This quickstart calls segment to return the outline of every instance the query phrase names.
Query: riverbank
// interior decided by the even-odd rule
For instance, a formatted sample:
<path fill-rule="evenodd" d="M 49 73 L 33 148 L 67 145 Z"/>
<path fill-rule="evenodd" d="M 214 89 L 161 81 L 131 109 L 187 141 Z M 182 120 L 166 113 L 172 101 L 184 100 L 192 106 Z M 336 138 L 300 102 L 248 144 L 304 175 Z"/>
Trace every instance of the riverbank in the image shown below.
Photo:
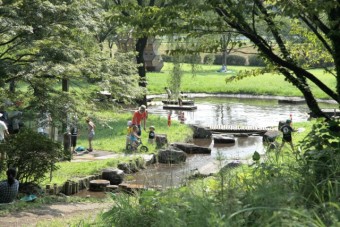
<path fill-rule="evenodd" d="M 228 66 L 229 73 L 222 73 L 216 72 L 221 66 L 200 64 L 195 66 L 194 71 L 191 64 L 181 64 L 181 69 L 182 73 L 180 87 L 179 89 L 185 93 L 200 93 L 223 94 L 231 94 L 268 95 L 288 97 L 302 97 L 301 92 L 294 86 L 285 80 L 284 76 L 279 74 L 267 73 L 266 74 L 253 76 L 252 69 L 253 70 L 258 70 L 258 67 L 239 66 Z M 158 72 L 147 73 L 147 82 L 148 94 L 152 95 L 165 93 L 164 87 L 171 87 L 168 83 L 172 72 L 173 64 L 171 63 L 165 63 L 161 72 L 157 73 Z M 313 69 L 309 71 L 314 74 L 321 81 L 331 88 L 336 84 L 336 78 L 322 69 Z M 311 90 L 316 98 L 321 99 L 331 99 L 327 95 L 311 82 Z M 236 79 L 231 82 L 225 83 L 228 79 L 235 78 L 238 72 L 248 72 L 248 74 L 252 76 L 245 77 L 239 80 Z"/>
<path fill-rule="evenodd" d="M 235 98 L 256 99 L 275 100 L 303 100 L 305 99 L 301 96 L 281 96 L 269 95 L 243 94 L 239 94 L 219 93 L 183 93 L 183 95 L 187 97 L 184 99 L 190 99 L 206 97 L 214 97 Z M 160 98 L 167 99 L 167 94 L 149 94 L 151 95 L 147 95 L 147 98 L 153 100 L 151 99 L 157 98 L 162 99 Z M 315 99 L 319 102 L 332 104 L 336 104 L 337 103 L 335 100 L 327 99 Z"/>

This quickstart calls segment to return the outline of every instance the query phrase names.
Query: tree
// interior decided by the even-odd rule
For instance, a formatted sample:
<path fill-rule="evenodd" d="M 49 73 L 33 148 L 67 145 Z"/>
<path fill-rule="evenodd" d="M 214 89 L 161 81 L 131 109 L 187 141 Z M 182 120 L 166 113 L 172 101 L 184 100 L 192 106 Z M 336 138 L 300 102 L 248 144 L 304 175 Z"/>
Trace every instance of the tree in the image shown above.
<path fill-rule="evenodd" d="M 299 65 L 287 44 L 287 39 L 280 32 L 280 16 L 299 19 L 313 32 L 308 35 L 313 35 L 319 42 L 323 43 L 325 51 L 336 57 L 336 48 L 331 48 L 331 43 L 338 42 L 339 36 L 334 34 L 330 35 L 330 33 L 336 33 L 336 27 L 328 27 L 321 19 L 321 15 L 328 15 L 327 21 L 332 25 L 332 20 L 337 24 L 336 20 L 340 18 L 331 18 L 331 14 L 334 16 L 332 12 L 339 10 L 338 8 L 326 3 L 327 7 L 318 7 L 312 8 L 306 2 L 298 3 L 302 1 L 290 1 L 289 5 L 281 1 L 273 1 L 268 3 L 258 0 L 252 1 L 243 1 L 233 5 L 231 1 L 225 1 L 230 4 L 222 4 L 218 1 L 208 1 L 209 5 L 213 7 L 216 12 L 225 22 L 229 26 L 235 29 L 240 33 L 251 40 L 266 59 L 268 59 L 276 69 L 284 75 L 288 81 L 295 85 L 303 94 L 311 111 L 318 116 L 324 116 L 315 99 L 308 83 L 311 82 L 315 84 L 333 99 L 339 102 L 339 90 L 334 91 L 317 78 L 317 77 Z M 256 24 L 262 21 L 262 25 L 266 26 L 267 31 L 271 34 L 272 39 L 268 40 L 256 30 Z M 337 72 L 340 65 L 336 64 L 336 58 L 334 58 Z M 316 1 L 312 1 L 312 5 L 316 6 Z"/>
<path fill-rule="evenodd" d="M 161 23 L 157 21 L 159 11 L 166 6 L 166 0 L 131 0 L 127 1 L 115 0 L 114 1 L 117 6 L 113 8 L 114 12 L 119 12 L 111 16 L 111 21 L 118 21 L 123 26 L 131 27 L 133 35 L 136 39 L 135 49 L 137 53 L 136 56 L 136 61 L 138 65 L 138 73 L 140 77 L 139 85 L 145 88 L 147 84 L 146 79 L 146 71 L 144 58 L 143 54 L 149 37 L 153 37 L 155 34 L 155 30 L 159 31 Z M 145 94 L 142 101 L 141 99 L 141 104 L 146 104 L 146 96 Z"/>
<path fill-rule="evenodd" d="M 238 1 L 226 0 L 206 0 L 181 2 L 173 0 L 171 6 L 163 9 L 157 16 L 168 19 L 160 31 L 161 33 L 204 34 L 218 32 L 237 31 L 240 35 L 249 39 L 261 54 L 272 66 L 265 70 L 274 70 L 280 72 L 286 79 L 300 90 L 305 98 L 308 106 L 315 115 L 325 117 L 318 104 L 309 85 L 313 83 L 334 100 L 339 103 L 340 81 L 340 13 L 339 0 L 335 1 L 329 0 L 321 2 L 319 0 L 305 1 L 294 0 L 290 1 L 282 1 L 242 0 Z M 312 45 L 308 45 L 314 49 L 318 48 L 319 55 L 334 62 L 335 70 L 328 69 L 337 79 L 337 84 L 335 90 L 325 84 L 309 71 L 299 60 L 297 51 L 302 51 L 308 41 L 313 41 Z M 215 16 L 207 17 L 211 12 L 215 12 Z M 290 27 L 287 22 L 291 23 L 292 29 L 286 29 Z M 311 58 L 306 61 L 315 61 L 315 58 Z M 247 75 L 240 74 L 239 79 Z"/>
<path fill-rule="evenodd" d="M 114 59 L 109 55 L 105 55 L 101 49 L 104 38 L 109 39 L 107 35 L 103 35 L 104 28 L 108 27 L 106 33 L 113 34 L 114 24 L 107 25 L 100 19 L 105 17 L 105 7 L 94 0 L 74 1 L 54 1 L 23 0 L 19 1 L 3 1 L 0 7 L 0 85 L 2 83 L 1 96 L 25 101 L 25 107 L 40 112 L 50 112 L 54 120 L 65 121 L 65 112 L 79 109 L 76 105 L 88 105 L 92 102 L 95 91 L 100 89 L 101 84 L 96 83 L 79 92 L 61 92 L 60 80 L 65 86 L 67 81 L 80 82 L 89 78 L 108 82 L 113 95 L 131 95 L 139 93 L 135 78 L 136 72 L 135 63 L 121 56 Z M 15 94 L 8 93 L 5 85 L 12 82 L 21 83 L 26 89 L 11 89 Z M 87 97 L 86 103 L 79 103 L 79 96 Z M 112 89 L 121 86 L 124 90 Z M 118 61 L 124 61 L 124 64 L 119 64 Z M 129 65 L 126 69 L 120 68 Z"/>

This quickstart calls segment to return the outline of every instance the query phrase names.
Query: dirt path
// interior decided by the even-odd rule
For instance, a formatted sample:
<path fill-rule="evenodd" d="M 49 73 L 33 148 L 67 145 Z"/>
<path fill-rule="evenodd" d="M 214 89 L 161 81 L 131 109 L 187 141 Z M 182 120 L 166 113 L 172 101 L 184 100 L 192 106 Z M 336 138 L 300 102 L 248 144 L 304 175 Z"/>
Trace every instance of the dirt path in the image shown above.
<path fill-rule="evenodd" d="M 91 217 L 94 217 L 102 211 L 110 208 L 110 203 L 58 203 L 60 204 L 44 205 L 39 208 L 35 208 L 31 210 L 22 211 L 9 214 L 5 216 L 0 216 L 0 227 L 10 227 L 35 226 L 41 222 L 46 223 L 46 225 L 38 225 L 41 226 L 50 226 L 49 221 L 61 221 L 65 222 L 66 227 L 67 220 L 73 219 L 78 217 L 79 218 L 83 217 L 87 219 Z"/>

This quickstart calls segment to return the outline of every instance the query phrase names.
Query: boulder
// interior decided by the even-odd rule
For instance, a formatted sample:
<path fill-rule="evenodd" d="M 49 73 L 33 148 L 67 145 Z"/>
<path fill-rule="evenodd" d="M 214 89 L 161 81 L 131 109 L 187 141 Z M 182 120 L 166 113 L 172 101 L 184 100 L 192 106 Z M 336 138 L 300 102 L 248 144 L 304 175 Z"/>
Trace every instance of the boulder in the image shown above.
<path fill-rule="evenodd" d="M 274 132 L 274 130 L 272 131 L 267 131 L 263 136 L 263 142 L 267 142 L 270 143 L 274 142 L 279 135 L 280 135 L 280 132 L 276 130 Z"/>
<path fill-rule="evenodd" d="M 175 147 L 189 154 L 210 154 L 211 152 L 211 148 L 204 147 L 198 146 L 194 144 L 188 143 L 172 143 L 171 146 Z"/>
<path fill-rule="evenodd" d="M 215 144 L 220 143 L 235 143 L 235 138 L 230 136 L 218 135 L 216 135 L 213 137 L 214 141 Z"/>
<path fill-rule="evenodd" d="M 124 178 L 124 171 L 119 169 L 105 169 L 103 170 L 102 171 L 102 179 L 110 181 L 110 184 L 113 185 L 118 185 L 123 182 Z"/>
<path fill-rule="evenodd" d="M 167 135 L 165 134 L 156 134 L 156 135 L 155 139 L 157 148 L 160 148 L 168 144 Z"/>
<path fill-rule="evenodd" d="M 119 167 L 117 168 L 124 171 L 124 173 L 131 174 L 129 173 L 134 173 L 139 171 L 137 167 L 136 162 L 135 162 L 131 160 L 130 159 L 129 163 L 118 163 L 117 167 Z"/>
<path fill-rule="evenodd" d="M 159 150 L 158 153 L 158 162 L 161 163 L 176 163 L 185 162 L 187 157 L 187 154 L 183 151 L 175 147 L 173 147 L 169 146 L 168 148 Z"/>
<path fill-rule="evenodd" d="M 207 138 L 211 138 L 212 134 L 207 128 L 199 126 L 194 125 L 190 126 L 192 127 L 194 132 L 193 135 L 194 138 L 201 138 L 203 139 Z"/>
<path fill-rule="evenodd" d="M 92 191 L 105 191 L 107 186 L 110 185 L 110 181 L 106 180 L 98 179 L 100 180 L 91 180 L 90 183 L 89 190 Z"/>

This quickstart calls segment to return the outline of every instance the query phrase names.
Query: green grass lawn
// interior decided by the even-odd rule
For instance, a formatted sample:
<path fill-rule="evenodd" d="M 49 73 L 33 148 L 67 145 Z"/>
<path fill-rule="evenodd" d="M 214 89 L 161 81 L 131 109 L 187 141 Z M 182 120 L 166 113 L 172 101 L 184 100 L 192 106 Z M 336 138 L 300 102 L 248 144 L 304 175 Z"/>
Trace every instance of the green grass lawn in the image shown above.
<path fill-rule="evenodd" d="M 237 72 L 247 70 L 256 69 L 256 67 L 234 66 L 229 66 L 228 69 L 232 72 L 224 73 L 216 72 L 222 67 L 215 65 L 199 65 L 195 67 L 195 74 L 193 74 L 191 64 L 182 64 L 183 77 L 180 90 L 184 92 L 199 93 L 221 93 L 242 94 L 265 95 L 290 96 L 302 96 L 301 92 L 291 84 L 284 80 L 284 75 L 266 73 L 268 74 L 248 77 L 241 80 L 228 83 L 226 83 L 226 79 L 236 75 Z M 164 88 L 165 86 L 169 86 L 168 81 L 172 68 L 172 64 L 166 62 L 161 72 L 157 73 L 147 73 L 148 89 L 149 94 L 158 94 L 165 93 Z M 336 78 L 320 69 L 309 70 L 326 84 L 332 88 L 335 88 L 336 82 Z M 315 92 L 315 96 L 319 98 L 327 99 L 330 98 L 314 85 L 311 85 L 313 92 Z"/>

